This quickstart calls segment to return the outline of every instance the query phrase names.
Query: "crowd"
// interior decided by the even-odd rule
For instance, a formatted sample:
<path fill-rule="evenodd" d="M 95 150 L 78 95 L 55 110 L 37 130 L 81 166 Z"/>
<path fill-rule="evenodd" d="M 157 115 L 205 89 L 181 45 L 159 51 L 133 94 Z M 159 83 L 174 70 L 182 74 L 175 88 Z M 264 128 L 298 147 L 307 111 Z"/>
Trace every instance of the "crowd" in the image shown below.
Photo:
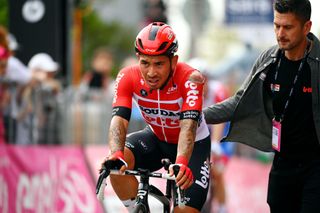
<path fill-rule="evenodd" d="M 70 98 L 69 92 L 70 90 L 62 86 L 61 79 L 57 78 L 57 74 L 60 70 L 59 64 L 47 53 L 41 52 L 32 56 L 26 65 L 15 57 L 15 51 L 18 51 L 19 45 L 14 36 L 9 33 L 5 27 L 0 26 L 0 95 L 1 99 L 0 108 L 0 143 L 17 144 L 21 145 L 36 144 L 60 144 L 65 142 L 64 133 L 68 131 L 63 129 L 66 121 L 64 107 L 72 108 L 72 104 L 79 102 L 94 102 L 103 99 L 104 101 L 112 95 L 112 88 L 111 70 L 113 66 L 113 58 L 111 52 L 106 48 L 97 48 L 92 59 L 91 68 L 84 75 L 80 85 L 76 89 L 72 91 L 72 100 L 65 100 Z M 80 130 L 71 130 L 76 132 Z M 67 107 L 64 103 L 68 103 Z"/>

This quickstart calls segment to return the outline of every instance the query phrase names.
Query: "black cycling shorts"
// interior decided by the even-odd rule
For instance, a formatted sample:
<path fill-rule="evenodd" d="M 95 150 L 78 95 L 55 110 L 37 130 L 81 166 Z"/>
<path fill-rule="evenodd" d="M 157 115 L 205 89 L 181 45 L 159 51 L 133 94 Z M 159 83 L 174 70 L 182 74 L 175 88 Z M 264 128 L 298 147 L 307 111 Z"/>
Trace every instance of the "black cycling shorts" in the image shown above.
<path fill-rule="evenodd" d="M 156 171 L 162 168 L 161 159 L 165 158 L 169 158 L 171 162 L 175 162 L 177 151 L 177 144 L 170 144 L 159 140 L 148 126 L 145 129 L 128 135 L 126 141 L 126 147 L 132 151 L 135 157 L 135 165 L 134 169 L 141 168 L 148 169 L 151 171 Z M 195 142 L 193 152 L 189 163 L 189 167 L 192 171 L 194 178 L 194 184 L 185 191 L 186 205 L 197 209 L 200 211 L 206 200 L 209 186 L 210 176 L 210 144 L 210 136 L 206 138 Z M 177 204 L 175 200 L 175 207 Z"/>

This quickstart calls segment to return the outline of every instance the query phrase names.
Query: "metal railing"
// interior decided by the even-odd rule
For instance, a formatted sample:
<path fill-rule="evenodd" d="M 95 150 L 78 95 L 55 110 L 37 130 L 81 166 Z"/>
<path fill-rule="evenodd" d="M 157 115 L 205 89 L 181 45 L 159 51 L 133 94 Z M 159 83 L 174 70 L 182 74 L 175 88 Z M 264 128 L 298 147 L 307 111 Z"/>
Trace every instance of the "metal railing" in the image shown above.
<path fill-rule="evenodd" d="M 58 94 L 53 96 L 48 94 L 46 95 L 41 92 L 35 93 L 32 99 L 33 110 L 29 112 L 28 116 L 22 121 L 15 119 L 7 119 L 6 130 L 9 143 L 18 144 L 76 144 L 80 145 L 93 144 L 102 144 L 107 143 L 108 137 L 109 126 L 112 115 L 112 93 L 107 93 L 101 90 L 90 90 L 84 93 L 78 89 L 69 87 Z M 141 129 L 146 125 L 134 112 L 129 127 L 129 132 Z M 24 129 L 25 133 L 23 137 L 30 137 L 24 138 L 24 142 L 17 140 L 20 136 L 21 132 L 19 126 L 23 125 L 21 122 L 25 122 Z M 51 103 L 51 107 L 45 106 Z"/>

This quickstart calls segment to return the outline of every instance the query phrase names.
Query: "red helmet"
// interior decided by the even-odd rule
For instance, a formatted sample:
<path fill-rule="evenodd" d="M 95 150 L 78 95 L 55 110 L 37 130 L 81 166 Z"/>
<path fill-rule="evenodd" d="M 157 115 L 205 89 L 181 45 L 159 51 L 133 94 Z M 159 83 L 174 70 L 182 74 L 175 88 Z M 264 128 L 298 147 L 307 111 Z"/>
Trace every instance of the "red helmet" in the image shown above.
<path fill-rule="evenodd" d="M 136 38 L 135 44 L 135 48 L 136 52 L 146 55 L 172 55 L 177 51 L 178 47 L 178 43 L 175 34 L 170 26 L 164 23 L 160 22 L 153 22 L 144 28 L 140 31 Z"/>

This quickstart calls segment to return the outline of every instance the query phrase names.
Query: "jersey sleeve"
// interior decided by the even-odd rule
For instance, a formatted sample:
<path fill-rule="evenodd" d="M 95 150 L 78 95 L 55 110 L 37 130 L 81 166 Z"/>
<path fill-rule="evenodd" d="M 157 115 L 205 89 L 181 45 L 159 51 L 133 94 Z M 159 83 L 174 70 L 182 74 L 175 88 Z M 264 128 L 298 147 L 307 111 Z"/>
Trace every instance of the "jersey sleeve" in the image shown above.
<path fill-rule="evenodd" d="M 188 118 L 196 120 L 200 117 L 202 109 L 203 99 L 203 88 L 204 82 L 201 80 L 194 80 L 190 79 L 191 72 L 190 74 L 186 76 L 182 82 L 183 83 L 182 88 L 182 92 L 181 90 L 183 100 L 180 119 L 188 119 Z M 195 72 L 199 72 L 197 71 L 192 71 Z"/>
<path fill-rule="evenodd" d="M 115 81 L 114 92 L 113 102 L 112 104 L 113 110 L 112 115 L 118 115 L 128 120 L 130 119 L 131 113 L 132 104 L 133 84 L 133 79 L 130 68 L 124 68 L 119 72 Z"/>

